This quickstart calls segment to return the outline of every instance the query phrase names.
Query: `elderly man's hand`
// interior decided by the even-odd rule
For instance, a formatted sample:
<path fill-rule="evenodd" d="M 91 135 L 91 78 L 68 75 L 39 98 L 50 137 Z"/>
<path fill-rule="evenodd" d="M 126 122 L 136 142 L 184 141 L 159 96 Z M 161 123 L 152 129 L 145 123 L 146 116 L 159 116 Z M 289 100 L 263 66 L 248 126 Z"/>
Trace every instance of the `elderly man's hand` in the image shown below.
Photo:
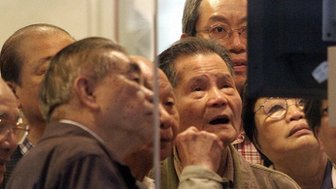
<path fill-rule="evenodd" d="M 176 139 L 176 145 L 179 157 L 183 168 L 189 165 L 197 165 L 202 166 L 217 173 L 217 171 L 220 165 L 222 151 L 223 149 L 223 144 L 221 140 L 215 134 L 204 131 L 199 131 L 196 127 L 191 127 L 179 134 Z"/>

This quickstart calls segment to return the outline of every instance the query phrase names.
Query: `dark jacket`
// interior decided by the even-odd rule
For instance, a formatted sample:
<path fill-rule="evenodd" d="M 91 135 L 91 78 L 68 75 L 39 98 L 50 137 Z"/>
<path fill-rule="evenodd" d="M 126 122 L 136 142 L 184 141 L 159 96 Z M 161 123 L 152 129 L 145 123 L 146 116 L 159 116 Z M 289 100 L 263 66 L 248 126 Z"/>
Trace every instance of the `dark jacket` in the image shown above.
<path fill-rule="evenodd" d="M 114 160 L 113 155 L 107 148 L 107 147 L 89 133 L 81 128 L 71 124 L 61 123 L 55 123 L 47 126 L 46 130 L 38 144 L 25 155 L 16 166 L 7 186 L 8 189 L 61 189 L 96 189 L 113 188 L 117 189 L 136 188 L 135 181 L 128 168 L 120 164 Z"/>

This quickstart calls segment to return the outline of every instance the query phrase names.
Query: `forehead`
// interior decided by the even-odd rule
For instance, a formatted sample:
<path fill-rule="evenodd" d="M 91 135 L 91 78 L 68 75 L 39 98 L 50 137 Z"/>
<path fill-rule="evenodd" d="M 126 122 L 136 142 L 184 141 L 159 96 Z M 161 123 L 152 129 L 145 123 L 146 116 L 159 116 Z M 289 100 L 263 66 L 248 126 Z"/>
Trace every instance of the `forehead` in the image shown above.
<path fill-rule="evenodd" d="M 53 56 L 59 51 L 74 41 L 71 37 L 62 32 L 58 32 L 40 33 L 32 32 L 22 36 L 22 39 L 18 48 L 19 53 L 25 58 L 38 59 L 43 58 L 47 58 Z"/>
<path fill-rule="evenodd" d="M 234 16 L 239 19 L 242 19 L 242 21 L 246 21 L 247 13 L 247 0 L 202 0 L 201 4 L 200 5 L 200 13 L 201 19 L 218 19 L 220 20 L 229 22 L 232 17 L 233 16 Z"/>
<path fill-rule="evenodd" d="M 208 74 L 227 74 L 231 75 L 227 66 L 223 59 L 219 56 L 216 54 L 213 53 L 209 54 L 199 54 L 187 56 L 183 56 L 176 59 L 174 63 L 176 72 L 179 79 L 183 79 L 188 78 L 199 75 Z"/>
<path fill-rule="evenodd" d="M 112 62 L 114 62 L 115 69 L 123 72 L 124 71 L 129 71 L 133 72 L 136 71 L 136 72 L 140 71 L 140 69 L 138 65 L 134 63 L 131 63 L 129 57 L 125 54 L 121 52 L 117 51 L 110 50 L 112 51 L 105 52 L 104 55 L 106 57 L 110 59 L 111 59 Z"/>
<path fill-rule="evenodd" d="M 264 97 L 261 98 L 257 99 L 256 104 L 255 102 L 255 107 L 258 107 L 262 105 L 267 101 L 271 99 Z"/>

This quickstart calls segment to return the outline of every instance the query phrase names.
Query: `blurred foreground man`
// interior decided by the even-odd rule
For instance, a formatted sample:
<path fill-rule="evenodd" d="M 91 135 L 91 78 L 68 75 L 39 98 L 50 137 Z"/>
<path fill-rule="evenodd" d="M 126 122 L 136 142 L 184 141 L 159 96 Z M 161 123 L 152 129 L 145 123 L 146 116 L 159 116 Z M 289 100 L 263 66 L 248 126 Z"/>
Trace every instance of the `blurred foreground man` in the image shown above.
<path fill-rule="evenodd" d="M 8 188 L 32 188 L 36 189 L 57 188 L 137 188 L 134 178 L 127 167 L 122 165 L 124 158 L 149 142 L 152 135 L 152 92 L 144 87 L 141 71 L 138 65 L 132 63 L 124 50 L 118 45 L 105 38 L 86 38 L 70 45 L 62 50 L 53 57 L 49 69 L 41 86 L 41 109 L 48 122 L 45 132 L 38 144 L 19 162 L 8 184 Z"/>

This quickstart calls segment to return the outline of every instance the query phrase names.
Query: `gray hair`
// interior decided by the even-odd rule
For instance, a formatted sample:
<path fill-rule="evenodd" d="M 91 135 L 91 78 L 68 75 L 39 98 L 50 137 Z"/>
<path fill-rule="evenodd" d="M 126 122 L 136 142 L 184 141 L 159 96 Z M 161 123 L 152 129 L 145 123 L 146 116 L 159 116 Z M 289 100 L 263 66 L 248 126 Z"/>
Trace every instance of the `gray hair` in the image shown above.
<path fill-rule="evenodd" d="M 97 82 L 104 78 L 116 68 L 116 63 L 121 61 L 116 57 L 107 56 L 107 52 L 113 51 L 120 52 L 127 55 L 126 51 L 119 45 L 108 39 L 97 37 L 90 37 L 78 41 L 66 47 L 56 54 L 52 59 L 48 70 L 42 83 L 40 94 L 41 111 L 44 117 L 49 121 L 52 113 L 58 105 L 66 104 L 70 99 L 72 95 L 72 89 L 75 78 L 80 74 L 84 74 L 95 82 Z"/>

